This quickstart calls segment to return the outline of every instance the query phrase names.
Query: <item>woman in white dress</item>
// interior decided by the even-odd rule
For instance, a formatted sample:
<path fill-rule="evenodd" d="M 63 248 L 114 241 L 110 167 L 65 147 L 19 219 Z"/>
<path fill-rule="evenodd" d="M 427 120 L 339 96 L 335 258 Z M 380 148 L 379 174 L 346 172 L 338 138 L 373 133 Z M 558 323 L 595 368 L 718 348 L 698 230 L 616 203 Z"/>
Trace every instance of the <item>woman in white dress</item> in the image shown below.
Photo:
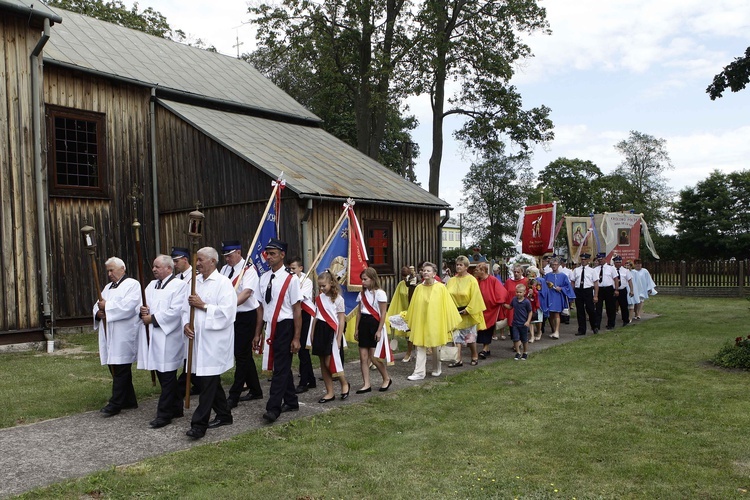
<path fill-rule="evenodd" d="M 631 272 L 632 276 L 632 281 L 634 285 L 634 297 L 639 299 L 638 303 L 634 305 L 634 319 L 640 319 L 644 301 L 648 299 L 650 295 L 656 295 L 655 283 L 652 278 L 648 270 L 642 267 L 642 261 L 639 259 L 634 259 L 634 268 Z"/>

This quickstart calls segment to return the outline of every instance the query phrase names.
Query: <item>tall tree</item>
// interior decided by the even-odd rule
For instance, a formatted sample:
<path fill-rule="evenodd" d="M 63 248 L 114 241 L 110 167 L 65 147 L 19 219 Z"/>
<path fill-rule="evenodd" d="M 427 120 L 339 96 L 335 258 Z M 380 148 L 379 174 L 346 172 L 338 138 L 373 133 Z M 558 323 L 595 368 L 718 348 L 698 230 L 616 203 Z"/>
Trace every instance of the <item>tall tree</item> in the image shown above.
<path fill-rule="evenodd" d="M 258 28 L 258 43 L 272 57 L 284 57 L 284 53 L 290 51 L 295 54 L 290 58 L 301 60 L 312 71 L 338 88 L 343 88 L 352 107 L 356 124 L 356 148 L 377 161 L 385 137 L 390 112 L 405 94 L 400 82 L 407 80 L 396 78 L 401 62 L 411 48 L 408 26 L 412 16 L 404 0 L 326 0 L 319 2 L 308 0 L 284 0 L 279 7 L 264 4 L 249 9 Z"/>
<path fill-rule="evenodd" d="M 489 255 L 496 256 L 503 255 L 503 250 L 513 244 L 509 241 L 515 235 L 518 212 L 525 203 L 527 192 L 533 185 L 531 169 L 528 159 L 524 157 L 508 157 L 493 155 L 471 165 L 468 173 L 463 180 L 463 196 L 460 203 L 467 211 L 463 220 L 468 233 L 484 248 Z"/>
<path fill-rule="evenodd" d="M 694 187 L 689 187 L 682 190 L 675 205 L 678 240 L 680 246 L 690 257 L 706 259 L 723 258 L 745 258 L 750 246 L 750 213 L 747 209 L 747 201 L 750 197 L 750 170 L 725 174 L 715 169 L 709 176 Z"/>
<path fill-rule="evenodd" d="M 549 108 L 542 106 L 528 110 L 523 110 L 520 94 L 509 82 L 514 73 L 514 65 L 533 54 L 521 37 L 534 32 L 549 33 L 545 9 L 539 6 L 536 0 L 425 0 L 417 16 L 420 28 L 412 58 L 416 68 L 418 91 L 430 94 L 432 110 L 432 152 L 429 162 L 430 168 L 429 191 L 438 196 L 443 147 L 444 119 L 451 115 L 463 115 L 467 120 L 456 136 L 471 148 L 484 151 L 489 155 L 503 155 L 506 142 L 512 143 L 523 152 L 527 151 L 532 143 L 551 140 L 553 136 Z M 448 82 L 457 82 L 460 86 L 453 96 L 449 97 Z"/>
<path fill-rule="evenodd" d="M 588 160 L 558 158 L 547 165 L 538 175 L 538 186 L 549 191 L 553 199 L 559 202 L 558 212 L 576 216 L 584 216 L 601 210 L 604 204 L 602 193 L 600 189 L 600 182 L 604 176 L 600 169 L 592 162 Z"/>
<path fill-rule="evenodd" d="M 723 68 L 723 71 L 716 75 L 712 83 L 706 90 L 712 100 L 722 97 L 725 90 L 728 88 L 733 92 L 737 92 L 745 88 L 750 81 L 750 46 L 745 51 L 744 57 L 736 57 L 733 62 Z"/>
<path fill-rule="evenodd" d="M 674 168 L 666 149 L 666 141 L 647 134 L 635 131 L 631 131 L 628 138 L 617 143 L 614 147 L 625 157 L 614 173 L 621 176 L 627 182 L 627 186 L 623 190 L 620 200 L 621 205 L 632 208 L 638 213 L 643 213 L 647 223 L 656 227 L 662 226 L 670 220 L 669 209 L 672 203 L 673 192 L 669 187 L 663 173 Z"/>

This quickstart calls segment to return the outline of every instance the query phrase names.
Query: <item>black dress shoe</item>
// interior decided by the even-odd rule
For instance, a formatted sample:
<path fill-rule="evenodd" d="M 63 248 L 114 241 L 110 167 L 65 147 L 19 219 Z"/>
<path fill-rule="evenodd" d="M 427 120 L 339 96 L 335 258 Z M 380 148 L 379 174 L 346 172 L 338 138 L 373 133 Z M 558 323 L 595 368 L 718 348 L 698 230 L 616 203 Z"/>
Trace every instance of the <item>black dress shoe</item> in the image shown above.
<path fill-rule="evenodd" d="M 208 423 L 208 429 L 212 429 L 227 425 L 232 425 L 233 423 L 233 419 L 226 419 L 222 420 L 218 418 L 215 418 Z"/>
<path fill-rule="evenodd" d="M 180 412 L 175 412 L 172 416 L 172 418 L 180 418 L 184 417 L 184 411 L 182 410 L 178 411 Z"/>
<path fill-rule="evenodd" d="M 108 404 L 100 410 L 100 414 L 101 413 L 106 417 L 110 417 L 119 414 L 121 411 L 121 409 L 114 406 Z"/>
<path fill-rule="evenodd" d="M 298 394 L 304 393 L 308 391 L 308 387 L 303 385 L 300 385 L 295 388 L 295 393 Z"/>
<path fill-rule="evenodd" d="M 378 389 L 380 393 L 381 392 L 385 392 L 391 387 L 392 383 L 392 379 L 393 378 L 389 379 L 389 383 L 385 387 L 381 387 Z"/>
<path fill-rule="evenodd" d="M 335 394 L 334 396 L 330 398 L 326 398 L 324 397 L 318 400 L 318 403 L 323 404 L 330 402 L 335 400 Z"/>
<path fill-rule="evenodd" d="M 599 329 L 597 328 L 595 329 L 593 329 L 593 333 L 596 334 L 600 333 L 599 332 Z"/>
<path fill-rule="evenodd" d="M 239 398 L 239 401 L 246 402 L 244 401 L 249 401 L 263 399 L 263 395 L 261 394 L 256 394 L 248 393 L 248 394 Z"/>
<path fill-rule="evenodd" d="M 348 399 L 350 391 L 350 390 L 345 391 L 347 392 L 342 392 L 339 399 L 344 400 Z"/>
<path fill-rule="evenodd" d="M 284 404 L 281 408 L 281 413 L 296 411 L 299 411 L 299 406 L 293 406 L 288 404 Z"/>
<path fill-rule="evenodd" d="M 155 429 L 163 427 L 170 424 L 171 423 L 171 419 L 156 418 L 156 419 L 152 420 L 149 424 L 150 427 Z"/>
<path fill-rule="evenodd" d="M 238 401 L 233 398 L 227 398 L 227 404 L 230 409 L 236 408 L 238 405 Z"/>
<path fill-rule="evenodd" d="M 587 334 L 584 332 L 578 332 L 574 335 L 578 336 L 582 336 Z"/>
<path fill-rule="evenodd" d="M 360 389 L 354 392 L 357 394 L 363 394 L 371 392 L 372 388 L 370 387 L 369 387 L 365 389 Z"/>
<path fill-rule="evenodd" d="M 262 417 L 266 422 L 271 423 L 275 422 L 279 416 L 274 413 L 270 411 L 268 411 L 264 413 Z"/>
<path fill-rule="evenodd" d="M 136 403 L 127 404 L 122 407 L 122 409 L 137 409 L 138 407 L 137 401 Z"/>
<path fill-rule="evenodd" d="M 186 435 L 192 438 L 197 439 L 203 438 L 205 435 L 205 430 L 201 428 L 197 427 L 191 427 L 186 433 Z"/>

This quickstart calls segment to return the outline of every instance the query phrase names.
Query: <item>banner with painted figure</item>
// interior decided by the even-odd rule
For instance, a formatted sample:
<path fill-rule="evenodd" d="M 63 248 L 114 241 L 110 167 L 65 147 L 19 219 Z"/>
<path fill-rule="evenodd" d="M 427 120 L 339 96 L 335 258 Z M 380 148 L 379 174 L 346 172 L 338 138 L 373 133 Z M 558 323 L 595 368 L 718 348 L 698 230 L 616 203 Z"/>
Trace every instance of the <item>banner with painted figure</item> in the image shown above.
<path fill-rule="evenodd" d="M 580 262 L 580 255 L 587 252 L 593 256 L 597 253 L 597 246 L 596 237 L 594 234 L 594 225 L 592 217 L 577 217 L 567 216 L 565 219 L 568 241 L 569 253 L 571 261 L 576 264 Z"/>
<path fill-rule="evenodd" d="M 556 210 L 556 202 L 542 204 L 525 207 L 522 234 L 522 253 L 539 256 L 549 252 L 553 252 L 554 245 Z"/>
<path fill-rule="evenodd" d="M 641 214 L 623 213 L 603 213 L 600 226 L 604 241 L 604 245 L 601 251 L 606 253 L 608 260 L 615 255 L 621 256 L 624 261 L 633 260 L 639 258 L 640 239 L 642 228 L 644 242 L 655 258 L 659 258 L 656 252 L 645 222 Z"/>

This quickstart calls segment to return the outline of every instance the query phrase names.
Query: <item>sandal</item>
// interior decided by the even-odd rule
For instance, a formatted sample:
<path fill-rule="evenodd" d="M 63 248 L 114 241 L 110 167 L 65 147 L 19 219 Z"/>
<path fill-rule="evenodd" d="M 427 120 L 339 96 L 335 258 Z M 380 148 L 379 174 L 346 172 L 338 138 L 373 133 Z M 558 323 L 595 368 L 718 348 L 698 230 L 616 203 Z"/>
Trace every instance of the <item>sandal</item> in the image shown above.
<path fill-rule="evenodd" d="M 478 365 L 478 360 L 476 359 L 472 359 L 470 363 L 473 367 L 474 366 Z"/>
<path fill-rule="evenodd" d="M 480 351 L 478 354 L 479 358 L 484 359 L 486 359 L 486 356 L 485 351 Z"/>
<path fill-rule="evenodd" d="M 453 368 L 457 367 L 461 367 L 463 366 L 463 362 L 461 361 L 457 361 L 459 362 L 453 362 L 448 365 L 448 367 Z"/>

